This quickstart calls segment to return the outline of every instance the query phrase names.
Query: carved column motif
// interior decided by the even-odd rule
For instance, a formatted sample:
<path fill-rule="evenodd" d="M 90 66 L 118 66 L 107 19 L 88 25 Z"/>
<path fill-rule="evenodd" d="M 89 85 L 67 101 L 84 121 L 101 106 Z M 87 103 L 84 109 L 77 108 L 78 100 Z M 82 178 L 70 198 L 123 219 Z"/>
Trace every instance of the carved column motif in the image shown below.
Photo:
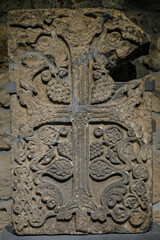
<path fill-rule="evenodd" d="M 130 233 L 143 232 L 149 229 L 151 222 L 152 169 L 151 134 L 151 93 L 145 91 L 145 81 L 148 77 L 128 82 L 116 91 L 116 83 L 110 74 L 119 66 L 147 52 L 149 41 L 148 36 L 121 13 L 113 10 L 93 9 L 70 10 L 64 9 L 54 10 L 33 10 L 11 11 L 9 15 L 9 46 L 10 68 L 10 81 L 16 82 L 17 94 L 11 96 L 12 124 L 12 185 L 13 207 L 12 211 L 13 227 L 16 233 L 20 235 L 28 234 L 69 234 L 104 233 L 109 232 Z"/>

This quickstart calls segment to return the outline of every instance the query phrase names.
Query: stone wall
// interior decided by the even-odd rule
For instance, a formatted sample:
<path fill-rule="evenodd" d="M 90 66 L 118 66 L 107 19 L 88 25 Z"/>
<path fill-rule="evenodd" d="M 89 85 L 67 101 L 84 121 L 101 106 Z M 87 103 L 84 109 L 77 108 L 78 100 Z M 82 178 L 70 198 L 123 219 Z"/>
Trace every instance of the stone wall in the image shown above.
<path fill-rule="evenodd" d="M 78 0 L 0 0 L 0 232 L 3 230 L 4 226 L 11 224 L 10 212 L 11 212 L 11 191 L 10 156 L 10 102 L 9 95 L 6 94 L 5 85 L 8 80 L 8 70 L 7 47 L 7 11 L 14 9 L 57 8 L 72 8 L 97 7 L 114 8 L 122 11 L 134 22 L 147 32 L 151 37 L 151 42 L 149 55 L 140 58 L 118 70 L 121 74 L 120 82 L 124 79 L 126 81 L 135 78 L 135 75 L 138 78 L 142 77 L 148 74 L 152 75 L 152 79 L 156 80 L 156 87 L 153 93 L 153 130 L 153 216 L 156 221 L 160 223 L 160 175 L 159 171 L 160 167 L 160 0 L 151 0 L 153 1 L 145 0 Z M 117 74 L 114 74 L 115 78 L 119 75 L 118 71 Z"/>

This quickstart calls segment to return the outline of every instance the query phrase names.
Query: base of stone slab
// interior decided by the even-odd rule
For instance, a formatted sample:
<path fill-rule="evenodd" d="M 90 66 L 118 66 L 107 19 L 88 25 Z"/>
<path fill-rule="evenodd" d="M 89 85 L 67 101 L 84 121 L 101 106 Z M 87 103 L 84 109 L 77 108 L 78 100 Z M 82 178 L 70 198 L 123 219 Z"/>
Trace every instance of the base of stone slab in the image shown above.
<path fill-rule="evenodd" d="M 157 222 L 153 222 L 152 227 L 147 233 L 135 234 L 112 234 L 92 235 L 91 234 L 85 235 L 58 235 L 50 236 L 46 235 L 36 236 L 18 236 L 14 234 L 13 235 L 12 228 L 10 227 L 5 227 L 4 231 L 2 233 L 0 240 L 45 240 L 90 240 L 134 240 L 160 240 L 160 227 Z"/>

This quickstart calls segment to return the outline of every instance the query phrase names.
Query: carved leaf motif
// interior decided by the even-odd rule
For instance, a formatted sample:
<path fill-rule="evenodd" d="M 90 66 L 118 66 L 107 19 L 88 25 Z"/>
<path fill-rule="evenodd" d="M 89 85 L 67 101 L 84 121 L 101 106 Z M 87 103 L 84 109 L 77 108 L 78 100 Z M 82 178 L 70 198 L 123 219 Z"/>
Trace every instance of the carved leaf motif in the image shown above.
<path fill-rule="evenodd" d="M 58 143 L 57 149 L 59 154 L 60 155 L 64 157 L 66 157 L 71 160 L 72 154 L 72 147 L 70 143 L 66 142 L 62 142 Z"/>
<path fill-rule="evenodd" d="M 49 209 L 53 209 L 57 206 L 59 206 L 63 204 L 63 201 L 62 194 L 59 188 L 53 184 L 50 184 L 49 182 L 47 183 L 43 183 L 37 186 L 36 189 L 36 193 L 40 194 L 41 196 L 41 198 L 42 202 L 46 204 L 48 208 Z"/>
<path fill-rule="evenodd" d="M 118 203 L 122 201 L 123 197 L 126 193 L 127 191 L 127 187 L 122 183 L 114 183 L 110 185 L 109 186 L 104 188 L 101 194 L 101 202 L 105 209 L 107 210 L 108 208 L 112 208 Z"/>
<path fill-rule="evenodd" d="M 113 164 L 121 164 L 122 162 L 118 159 L 117 152 L 117 148 L 113 148 L 109 147 L 107 153 L 106 158 L 110 160 L 109 161 Z"/>
<path fill-rule="evenodd" d="M 60 158 L 55 160 L 53 165 L 48 170 L 48 172 L 52 174 L 54 178 L 56 178 L 58 180 L 66 180 L 70 178 L 72 176 L 73 172 L 73 168 L 72 164 L 69 160 L 64 158 Z"/>
<path fill-rule="evenodd" d="M 107 163 L 106 160 L 98 158 L 98 159 L 93 160 L 90 166 L 90 176 L 95 180 L 100 180 L 98 181 L 104 180 L 109 176 L 107 175 L 113 171 L 114 170 L 110 168 Z"/>
<path fill-rule="evenodd" d="M 99 220 L 101 222 L 103 222 L 107 220 L 107 215 L 103 207 L 101 205 L 100 207 L 96 209 L 97 210 L 92 213 L 91 212 L 91 216 L 92 220 L 96 221 Z"/>

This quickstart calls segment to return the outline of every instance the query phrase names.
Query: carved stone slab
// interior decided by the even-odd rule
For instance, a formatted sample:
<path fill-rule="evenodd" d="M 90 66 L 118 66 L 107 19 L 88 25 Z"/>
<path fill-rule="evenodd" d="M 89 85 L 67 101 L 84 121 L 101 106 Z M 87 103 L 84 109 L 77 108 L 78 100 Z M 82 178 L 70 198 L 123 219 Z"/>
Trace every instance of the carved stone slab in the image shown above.
<path fill-rule="evenodd" d="M 149 44 L 149 37 L 121 13 L 113 10 L 94 9 L 72 10 L 63 9 L 59 10 L 37 10 L 11 11 L 8 17 L 9 21 L 9 37 L 10 81 L 16 82 L 17 94 L 11 96 L 12 126 L 12 192 L 13 202 L 12 215 L 14 231 L 19 235 L 30 234 L 78 234 L 115 232 L 120 233 L 134 233 L 147 231 L 151 223 L 152 162 L 151 141 L 151 92 L 145 92 L 145 82 L 147 78 L 130 81 L 117 90 L 115 88 L 115 82 L 112 78 L 112 72 L 122 64 L 139 56 L 147 51 Z"/>

